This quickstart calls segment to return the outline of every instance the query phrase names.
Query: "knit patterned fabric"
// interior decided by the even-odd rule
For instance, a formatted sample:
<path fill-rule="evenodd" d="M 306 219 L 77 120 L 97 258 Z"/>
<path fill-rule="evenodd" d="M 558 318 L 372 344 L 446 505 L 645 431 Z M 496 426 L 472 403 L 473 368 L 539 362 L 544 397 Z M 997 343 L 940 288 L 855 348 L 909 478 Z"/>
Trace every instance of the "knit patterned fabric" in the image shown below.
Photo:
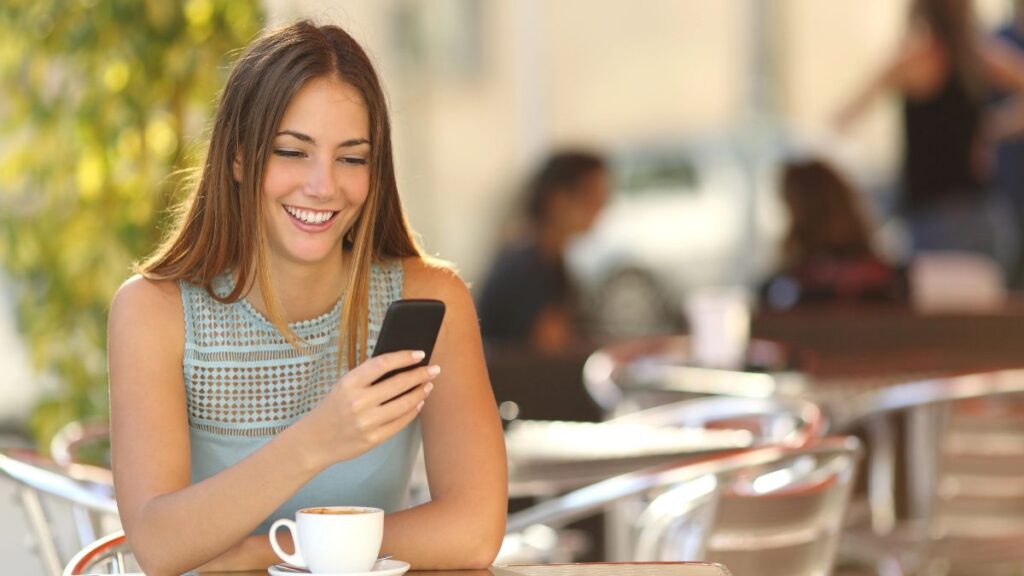
<path fill-rule="evenodd" d="M 343 357 L 340 371 L 337 359 L 341 300 L 330 311 L 314 319 L 289 324 L 305 345 L 297 349 L 287 343 L 276 327 L 245 299 L 226 305 L 215 300 L 200 286 L 180 281 L 185 317 L 185 343 L 183 368 L 190 428 L 193 482 L 199 482 L 240 461 L 314 408 L 347 370 L 347 359 Z M 404 506 L 411 470 L 420 441 L 418 420 L 397 435 L 361 457 L 332 466 L 316 477 L 265 521 L 256 532 L 265 532 L 277 517 L 294 517 L 294 511 L 307 506 L 340 505 L 376 506 L 392 512 Z M 368 350 L 372 353 L 386 309 L 392 301 L 401 298 L 403 275 L 400 261 L 375 264 L 371 269 Z M 231 292 L 234 278 L 227 272 L 214 281 L 213 290 L 222 296 Z"/>

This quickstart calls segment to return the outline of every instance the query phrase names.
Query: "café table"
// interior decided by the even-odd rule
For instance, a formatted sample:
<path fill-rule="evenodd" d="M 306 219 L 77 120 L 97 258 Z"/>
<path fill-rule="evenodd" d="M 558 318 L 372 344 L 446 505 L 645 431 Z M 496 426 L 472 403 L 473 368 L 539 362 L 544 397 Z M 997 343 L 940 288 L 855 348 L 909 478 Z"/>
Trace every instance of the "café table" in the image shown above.
<path fill-rule="evenodd" d="M 587 563 L 493 566 L 485 570 L 455 570 L 427 571 L 411 570 L 404 576 L 730 576 L 730 572 L 723 565 L 698 562 L 646 562 L 642 563 Z M 204 573 L 204 576 L 266 576 L 266 570 L 223 573 Z"/>
<path fill-rule="evenodd" d="M 751 446 L 754 440 L 742 432 L 727 430 L 686 430 L 675 442 L 670 436 L 674 431 L 665 430 L 665 434 L 659 437 L 658 430 L 645 431 L 638 427 L 619 428 L 606 423 L 542 422 L 521 422 L 506 435 L 509 469 L 509 497 L 547 497 L 627 472 L 680 460 Z"/>
<path fill-rule="evenodd" d="M 820 428 L 820 411 L 811 403 L 798 399 L 702 398 L 664 406 L 604 422 L 538 421 L 518 421 L 511 423 L 505 435 L 508 461 L 510 498 L 546 498 L 621 474 L 673 462 L 698 459 L 710 455 L 783 440 L 792 441 L 815 435 Z M 413 503 L 427 501 L 425 468 L 421 459 L 415 468 L 412 481 Z M 720 425 L 747 419 L 777 423 L 765 430 L 754 430 Z M 792 426 L 781 426 L 783 420 Z"/>

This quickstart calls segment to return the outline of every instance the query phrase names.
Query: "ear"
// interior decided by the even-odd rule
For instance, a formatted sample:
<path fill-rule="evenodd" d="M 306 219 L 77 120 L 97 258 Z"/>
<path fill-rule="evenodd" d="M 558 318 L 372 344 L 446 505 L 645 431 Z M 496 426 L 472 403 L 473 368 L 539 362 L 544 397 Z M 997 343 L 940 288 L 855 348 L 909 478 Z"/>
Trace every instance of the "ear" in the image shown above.
<path fill-rule="evenodd" d="M 240 151 L 237 151 L 232 166 L 233 177 L 236 183 L 240 183 L 242 178 L 242 160 Z"/>

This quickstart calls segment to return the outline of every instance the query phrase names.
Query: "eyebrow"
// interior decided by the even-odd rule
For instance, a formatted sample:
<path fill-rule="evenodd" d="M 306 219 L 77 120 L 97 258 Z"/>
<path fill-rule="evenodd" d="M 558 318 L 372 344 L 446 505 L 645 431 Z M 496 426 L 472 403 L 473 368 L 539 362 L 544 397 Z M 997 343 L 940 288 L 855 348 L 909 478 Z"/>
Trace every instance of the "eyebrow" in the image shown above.
<path fill-rule="evenodd" d="M 316 144 L 315 140 L 312 136 L 299 132 L 291 130 L 282 130 L 276 134 L 276 136 L 287 135 L 291 136 L 301 141 L 312 144 Z M 337 147 L 352 147 L 364 144 L 370 144 L 370 140 L 363 138 L 354 138 L 352 139 L 346 140 L 338 144 Z"/>

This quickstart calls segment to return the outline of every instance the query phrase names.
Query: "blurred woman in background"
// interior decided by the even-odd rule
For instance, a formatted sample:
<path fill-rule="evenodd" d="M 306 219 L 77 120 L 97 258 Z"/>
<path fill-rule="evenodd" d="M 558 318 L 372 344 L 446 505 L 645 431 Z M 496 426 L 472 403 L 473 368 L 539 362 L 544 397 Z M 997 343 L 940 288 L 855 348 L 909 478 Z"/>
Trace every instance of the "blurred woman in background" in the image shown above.
<path fill-rule="evenodd" d="M 997 85 L 1018 93 L 1024 92 L 1024 66 L 1011 46 L 980 36 L 969 0 L 915 0 L 911 6 L 909 25 L 899 49 L 880 74 L 853 98 L 841 111 L 835 123 L 841 130 L 853 122 L 880 93 L 894 89 L 902 98 L 904 145 L 901 191 L 898 206 L 909 226 L 913 252 L 932 250 L 966 250 L 989 255 L 1008 268 L 1017 250 L 1015 225 L 995 206 L 988 186 L 989 158 L 993 141 L 1010 129 L 1009 115 L 1016 113 L 1008 108 L 998 112 L 985 109 L 990 88 Z"/>
<path fill-rule="evenodd" d="M 609 176 L 604 159 L 591 152 L 576 150 L 553 154 L 542 166 L 532 180 L 527 199 L 527 231 L 501 250 L 486 278 L 478 302 L 482 333 L 486 342 L 521 345 L 547 353 L 563 352 L 582 342 L 575 292 L 565 267 L 564 253 L 570 240 L 590 229 L 607 200 L 609 193 Z"/>
<path fill-rule="evenodd" d="M 789 163 L 783 168 L 781 192 L 789 217 L 789 227 L 784 243 L 781 269 L 764 287 L 763 298 L 770 308 L 788 308 L 797 304 L 814 302 L 849 303 L 867 301 L 896 302 L 906 298 L 906 283 L 901 273 L 881 260 L 872 247 L 870 229 L 860 203 L 857 190 L 830 165 L 820 159 Z"/>

